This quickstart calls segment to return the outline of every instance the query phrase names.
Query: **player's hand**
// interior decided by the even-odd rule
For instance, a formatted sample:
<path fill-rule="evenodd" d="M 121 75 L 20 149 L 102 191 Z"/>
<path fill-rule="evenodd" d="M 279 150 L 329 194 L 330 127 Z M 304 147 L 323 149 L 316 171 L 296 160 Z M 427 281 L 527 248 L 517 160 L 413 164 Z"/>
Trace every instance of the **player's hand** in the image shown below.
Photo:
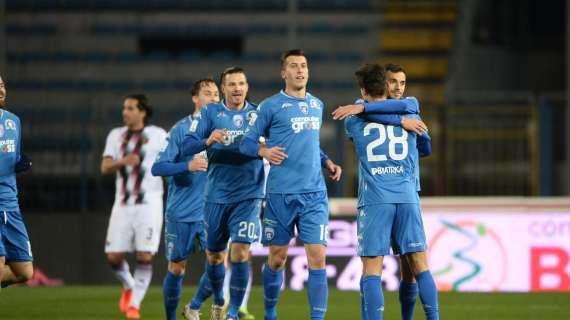
<path fill-rule="evenodd" d="M 417 119 L 411 118 L 406 118 L 402 117 L 401 123 L 403 128 L 407 130 L 408 131 L 412 131 L 420 135 L 424 133 L 428 132 L 428 128 L 426 124 L 422 121 Z"/>
<path fill-rule="evenodd" d="M 208 163 L 206 159 L 201 155 L 196 155 L 193 159 L 188 162 L 188 170 L 191 172 L 195 172 L 200 171 L 204 172 L 207 171 L 208 165 Z"/>
<path fill-rule="evenodd" d="M 363 112 L 364 112 L 364 106 L 359 104 L 354 104 L 350 105 L 340 106 L 332 112 L 333 118 L 335 120 L 342 120 L 349 116 L 359 114 Z"/>
<path fill-rule="evenodd" d="M 330 172 L 330 173 L 329 177 L 334 181 L 340 181 L 340 180 L 342 173 L 342 168 L 338 165 L 337 165 L 330 159 L 326 161 L 327 167 Z"/>
<path fill-rule="evenodd" d="M 141 161 L 139 155 L 135 154 L 130 154 L 122 158 L 122 161 L 123 165 L 131 166 L 135 166 L 139 165 Z"/>
<path fill-rule="evenodd" d="M 206 145 L 209 146 L 213 144 L 214 143 L 224 143 L 227 136 L 227 134 L 226 130 L 220 129 L 215 129 L 217 130 L 213 130 L 206 142 Z"/>
<path fill-rule="evenodd" d="M 286 150 L 282 147 L 277 146 L 270 148 L 264 147 L 266 146 L 261 146 L 258 153 L 259 155 L 268 160 L 271 165 L 279 165 L 289 156 L 282 151 Z"/>

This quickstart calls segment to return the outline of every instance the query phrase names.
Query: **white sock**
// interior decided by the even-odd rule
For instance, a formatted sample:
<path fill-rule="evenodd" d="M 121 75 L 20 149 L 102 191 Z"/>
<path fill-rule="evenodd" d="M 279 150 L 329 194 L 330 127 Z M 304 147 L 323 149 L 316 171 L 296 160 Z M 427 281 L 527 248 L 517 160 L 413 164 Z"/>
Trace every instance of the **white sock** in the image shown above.
<path fill-rule="evenodd" d="M 242 305 L 241 307 L 245 309 L 247 309 L 248 301 L 250 294 L 252 286 L 252 273 L 250 268 L 250 273 L 248 281 L 246 288 L 245 294 L 243 298 Z"/>
<path fill-rule="evenodd" d="M 131 289 L 134 287 L 135 281 L 131 273 L 130 274 L 130 269 L 128 264 L 126 260 L 124 260 L 119 268 L 113 270 L 115 274 L 115 275 L 121 283 L 124 289 Z"/>
<path fill-rule="evenodd" d="M 147 291 L 152 278 L 152 264 L 137 264 L 134 274 L 135 283 L 133 291 L 132 301 L 130 305 L 136 308 L 140 308 L 140 305 Z"/>
<path fill-rule="evenodd" d="M 230 299 L 230 292 L 229 294 L 230 286 L 231 272 L 231 268 L 227 268 L 225 271 L 225 276 L 223 285 L 224 299 L 226 303 L 229 303 Z"/>

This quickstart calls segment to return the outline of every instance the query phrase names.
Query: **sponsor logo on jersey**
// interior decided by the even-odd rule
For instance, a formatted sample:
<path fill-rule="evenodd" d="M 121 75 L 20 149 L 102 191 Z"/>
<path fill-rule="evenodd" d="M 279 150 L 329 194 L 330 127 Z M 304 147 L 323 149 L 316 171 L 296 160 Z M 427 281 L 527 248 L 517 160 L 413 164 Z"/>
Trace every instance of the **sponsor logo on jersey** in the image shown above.
<path fill-rule="evenodd" d="M 308 111 L 309 107 L 307 103 L 305 102 L 299 102 L 298 106 L 299 106 L 300 111 L 305 114 L 308 114 Z"/>
<path fill-rule="evenodd" d="M 217 118 L 221 118 L 226 116 L 225 112 L 223 111 L 221 111 L 217 113 Z"/>
<path fill-rule="evenodd" d="M 0 151 L 4 153 L 14 153 L 16 150 L 15 146 L 16 146 L 15 140 L 13 139 L 9 139 L 5 140 L 0 140 Z"/>
<path fill-rule="evenodd" d="M 227 146 L 228 146 L 239 140 L 240 137 L 243 136 L 243 135 L 245 131 L 243 130 L 226 130 L 226 137 L 224 141 L 224 145 Z"/>
<path fill-rule="evenodd" d="M 244 119 L 242 115 L 238 114 L 239 115 L 234 115 L 232 119 L 233 122 L 236 127 L 240 128 L 242 127 L 244 123 Z"/>
<path fill-rule="evenodd" d="M 4 127 L 1 123 L 0 125 L 0 137 L 3 137 L 4 135 Z"/>
<path fill-rule="evenodd" d="M 295 117 L 290 119 L 294 133 L 298 133 L 302 131 L 303 130 L 319 130 L 320 128 L 320 121 L 319 117 Z"/>
<path fill-rule="evenodd" d="M 376 175 L 393 174 L 403 174 L 404 172 L 404 168 L 403 166 L 399 166 L 395 167 L 393 166 L 389 166 L 391 167 L 379 167 L 371 168 L 371 171 L 372 175 Z"/>
<path fill-rule="evenodd" d="M 282 104 L 281 108 L 288 108 L 294 106 L 290 103 L 286 102 Z"/>
<path fill-rule="evenodd" d="M 6 131 L 7 130 L 16 130 L 16 126 L 15 122 L 11 119 L 7 119 L 5 122 Z"/>

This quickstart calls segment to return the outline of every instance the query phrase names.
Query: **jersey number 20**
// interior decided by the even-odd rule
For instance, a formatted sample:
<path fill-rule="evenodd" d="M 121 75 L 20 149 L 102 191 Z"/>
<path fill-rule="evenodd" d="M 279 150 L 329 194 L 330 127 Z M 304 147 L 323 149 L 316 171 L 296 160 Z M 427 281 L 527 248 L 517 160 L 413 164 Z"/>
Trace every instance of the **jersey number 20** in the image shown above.
<path fill-rule="evenodd" d="M 402 160 L 406 158 L 408 154 L 408 141 L 407 143 L 408 134 L 406 130 L 402 130 L 402 136 L 396 137 L 394 134 L 394 126 L 390 125 L 386 126 L 378 123 L 369 123 L 364 128 L 364 136 L 370 135 L 373 129 L 378 129 L 379 137 L 371 142 L 367 146 L 367 155 L 368 161 L 384 161 L 389 160 L 385 154 L 374 154 L 374 149 L 386 142 L 387 137 L 389 141 L 388 149 L 390 158 L 394 160 Z M 396 144 L 401 144 L 402 148 L 400 153 L 397 153 L 396 148 Z"/>

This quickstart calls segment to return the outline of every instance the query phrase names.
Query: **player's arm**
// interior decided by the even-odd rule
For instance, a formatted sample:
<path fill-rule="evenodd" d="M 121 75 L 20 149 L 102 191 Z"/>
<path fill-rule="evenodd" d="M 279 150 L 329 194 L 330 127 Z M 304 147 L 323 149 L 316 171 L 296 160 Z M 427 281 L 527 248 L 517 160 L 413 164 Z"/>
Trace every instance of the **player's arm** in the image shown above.
<path fill-rule="evenodd" d="M 105 149 L 103 153 L 103 158 L 101 163 L 100 170 L 103 175 L 115 173 L 118 170 L 127 165 L 132 166 L 138 165 L 140 162 L 140 158 L 138 155 L 132 154 L 127 155 L 121 158 L 119 158 L 118 148 L 113 143 L 117 140 L 116 133 L 118 133 L 114 130 L 109 133 L 107 139 Z"/>
<path fill-rule="evenodd" d="M 378 101 L 370 102 L 361 101 L 364 107 L 363 113 L 396 114 L 419 114 L 419 104 L 418 100 L 414 97 L 407 97 L 402 99 L 390 99 Z"/>
<path fill-rule="evenodd" d="M 199 119 L 194 119 L 191 124 L 189 131 L 186 135 L 181 144 L 181 151 L 182 155 L 192 155 L 201 152 L 210 146 L 215 143 L 224 143 L 227 135 L 225 130 L 218 129 L 212 130 L 212 124 L 209 118 L 208 108 L 202 108 Z"/>
<path fill-rule="evenodd" d="M 183 135 L 178 127 L 174 127 L 171 131 L 166 140 L 165 145 L 157 157 L 151 169 L 152 176 L 172 176 L 180 174 L 186 174 L 187 172 L 202 171 L 207 171 L 207 161 L 203 156 L 199 155 L 195 156 L 191 161 L 177 161 L 180 157 L 180 150 L 179 146 L 183 138 Z"/>
<path fill-rule="evenodd" d="M 263 157 L 272 165 L 279 165 L 287 158 L 287 154 L 284 153 L 284 147 L 276 146 L 270 148 L 260 142 L 260 137 L 264 137 L 267 136 L 267 132 L 272 120 L 272 116 L 270 108 L 266 102 L 262 102 L 258 108 L 257 117 L 249 123 L 245 133 L 240 143 L 239 148 L 240 152 L 251 157 Z"/>
<path fill-rule="evenodd" d="M 32 165 L 31 159 L 26 155 L 21 153 L 21 142 L 22 138 L 21 131 L 21 124 L 19 118 L 16 118 L 17 122 L 18 133 L 18 137 L 16 149 L 16 157 L 17 161 L 14 168 L 15 173 L 20 173 L 26 171 L 30 169 Z"/>
<path fill-rule="evenodd" d="M 320 152 L 321 166 L 329 171 L 330 175 L 328 176 L 334 181 L 339 181 L 341 177 L 342 172 L 342 168 L 338 165 L 334 163 L 322 149 L 320 149 Z"/>
<path fill-rule="evenodd" d="M 359 99 L 353 104 L 341 106 L 334 110 L 332 114 L 334 120 L 342 120 L 350 115 L 365 114 L 415 114 L 419 113 L 419 102 L 413 97 L 409 97 L 402 99 L 395 99 L 383 100 L 371 102 L 367 102 L 361 99 Z"/>
<path fill-rule="evenodd" d="M 431 138 L 428 133 L 423 133 L 425 134 L 417 135 L 417 147 L 419 154 L 420 157 L 426 157 L 431 155 L 432 153 L 432 147 Z"/>

